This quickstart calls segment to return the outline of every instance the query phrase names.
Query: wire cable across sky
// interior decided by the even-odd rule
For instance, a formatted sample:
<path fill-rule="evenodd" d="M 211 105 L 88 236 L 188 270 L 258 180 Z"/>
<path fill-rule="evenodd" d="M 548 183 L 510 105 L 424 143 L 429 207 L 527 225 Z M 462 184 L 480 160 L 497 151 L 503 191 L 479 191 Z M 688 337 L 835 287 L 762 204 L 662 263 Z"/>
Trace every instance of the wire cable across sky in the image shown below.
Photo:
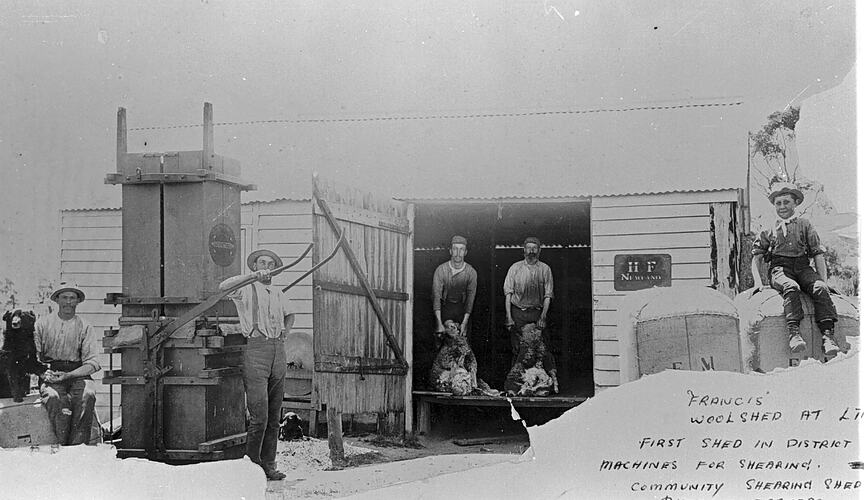
<path fill-rule="evenodd" d="M 742 105 L 743 101 L 696 104 L 662 105 L 620 108 L 603 108 L 583 110 L 556 110 L 501 113 L 457 114 L 407 116 L 383 116 L 352 118 L 342 118 L 278 119 L 223 122 L 214 122 L 213 126 L 244 125 L 271 124 L 311 124 L 334 123 L 369 122 L 420 120 L 449 120 L 482 119 L 539 116 L 565 115 L 624 112 L 652 110 L 666 110 L 694 108 L 734 106 Z M 203 124 L 180 124 L 171 125 L 140 127 L 130 127 L 128 131 L 136 131 L 189 128 L 203 127 Z"/>

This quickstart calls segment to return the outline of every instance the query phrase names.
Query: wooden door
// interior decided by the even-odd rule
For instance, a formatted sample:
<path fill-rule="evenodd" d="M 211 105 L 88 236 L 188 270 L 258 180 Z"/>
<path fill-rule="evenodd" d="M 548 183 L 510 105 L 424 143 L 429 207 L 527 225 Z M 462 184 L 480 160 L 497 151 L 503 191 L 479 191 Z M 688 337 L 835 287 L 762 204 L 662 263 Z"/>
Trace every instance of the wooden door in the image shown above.
<path fill-rule="evenodd" d="M 411 206 L 383 196 L 376 196 L 326 182 L 316 177 L 314 182 L 313 219 L 313 260 L 316 264 L 338 244 L 340 231 L 346 232 L 342 248 L 334 258 L 313 274 L 313 306 L 314 346 L 313 405 L 323 405 L 342 413 L 380 413 L 403 412 L 410 403 L 411 295 L 413 266 Z M 407 429 L 411 427 L 411 411 L 405 413 Z"/>

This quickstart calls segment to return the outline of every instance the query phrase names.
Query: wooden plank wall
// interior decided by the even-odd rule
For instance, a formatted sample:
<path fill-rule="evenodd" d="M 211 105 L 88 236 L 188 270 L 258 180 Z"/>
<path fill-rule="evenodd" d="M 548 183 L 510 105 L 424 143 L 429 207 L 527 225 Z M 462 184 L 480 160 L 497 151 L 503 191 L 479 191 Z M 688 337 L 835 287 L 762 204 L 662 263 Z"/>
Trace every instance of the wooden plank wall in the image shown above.
<path fill-rule="evenodd" d="M 102 352 L 101 340 L 104 330 L 117 326 L 121 311 L 120 307 L 103 304 L 106 293 L 121 293 L 122 281 L 122 217 L 120 209 L 98 209 L 94 210 L 65 210 L 61 212 L 61 229 L 60 280 L 77 283 L 86 294 L 86 300 L 78 306 L 77 313 L 92 325 L 98 339 L 95 349 Z M 106 422 L 109 416 L 110 386 L 101 384 L 102 370 L 92 375 L 97 381 L 96 388 L 97 394 L 96 409 L 101 421 Z M 113 391 L 114 415 L 119 417 L 120 389 L 116 386 Z M 102 353 L 98 358 L 104 370 L 109 368 L 109 355 Z M 115 369 L 120 367 L 120 355 L 114 355 Z"/>
<path fill-rule="evenodd" d="M 273 251 L 282 258 L 284 263 L 288 263 L 298 258 L 312 241 L 312 209 L 310 200 L 279 200 L 265 203 L 252 203 L 241 207 L 241 229 L 242 273 L 249 272 L 246 262 L 246 256 L 253 250 L 265 248 Z M 312 336 L 312 280 L 311 276 L 288 291 L 295 313 L 294 330 L 307 332 Z M 310 252 L 301 262 L 274 278 L 273 283 L 282 286 L 288 285 L 312 267 L 312 253 Z"/>
<path fill-rule="evenodd" d="M 405 208 L 384 197 L 379 198 L 353 189 L 319 183 L 319 189 L 342 228 L 373 289 L 404 295 L 411 293 L 406 264 L 411 245 Z M 314 338 L 314 349 L 317 362 L 320 355 L 395 360 L 395 356 L 388 345 L 384 331 L 365 295 L 315 288 L 315 315 L 316 334 Z M 410 398 L 405 394 L 410 391 L 404 375 L 316 372 L 314 376 L 313 405 L 327 405 L 344 413 L 388 412 L 404 410 Z M 403 353 L 411 347 L 405 315 L 411 302 L 381 295 L 379 304 Z M 315 273 L 315 283 L 337 284 L 360 290 L 361 284 L 344 252 L 340 251 L 330 262 Z M 338 238 L 327 222 L 319 208 L 315 207 L 316 256 L 320 259 L 334 247 Z"/>
<path fill-rule="evenodd" d="M 594 379 L 596 392 L 620 384 L 618 336 L 619 305 L 628 292 L 614 290 L 613 263 L 615 254 L 644 253 L 670 254 L 672 259 L 672 286 L 680 285 L 715 286 L 722 280 L 729 282 L 729 258 L 721 259 L 721 267 L 718 273 L 717 252 L 719 239 L 722 252 L 729 252 L 728 242 L 738 240 L 727 234 L 730 228 L 735 229 L 734 215 L 737 211 L 738 190 L 673 193 L 650 195 L 635 195 L 593 198 L 591 211 L 592 243 L 592 282 L 594 303 L 593 316 Z M 712 218 L 722 214 L 722 220 L 712 226 Z M 735 294 L 727 285 L 725 292 Z"/>

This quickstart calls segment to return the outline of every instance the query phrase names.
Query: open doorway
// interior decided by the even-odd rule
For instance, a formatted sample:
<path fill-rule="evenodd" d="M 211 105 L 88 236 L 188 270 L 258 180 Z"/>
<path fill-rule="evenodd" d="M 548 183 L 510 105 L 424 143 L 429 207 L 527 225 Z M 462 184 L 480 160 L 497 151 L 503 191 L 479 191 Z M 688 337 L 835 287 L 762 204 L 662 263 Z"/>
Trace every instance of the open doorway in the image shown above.
<path fill-rule="evenodd" d="M 515 262 L 523 258 L 522 243 L 527 236 L 537 236 L 542 242 L 541 260 L 550 266 L 553 274 L 555 296 L 550 307 L 548 325 L 552 351 L 558 364 L 560 396 L 592 396 L 593 389 L 591 257 L 590 246 L 590 203 L 584 200 L 478 201 L 449 201 L 415 202 L 414 273 L 413 349 L 415 390 L 429 389 L 428 372 L 434 357 L 434 319 L 431 296 L 432 275 L 437 266 L 449 259 L 449 241 L 454 234 L 465 236 L 469 241 L 466 259 L 478 272 L 478 284 L 468 339 L 478 361 L 478 375 L 494 388 L 502 389 L 511 364 L 508 336 L 505 327 L 503 283 L 508 269 Z"/>

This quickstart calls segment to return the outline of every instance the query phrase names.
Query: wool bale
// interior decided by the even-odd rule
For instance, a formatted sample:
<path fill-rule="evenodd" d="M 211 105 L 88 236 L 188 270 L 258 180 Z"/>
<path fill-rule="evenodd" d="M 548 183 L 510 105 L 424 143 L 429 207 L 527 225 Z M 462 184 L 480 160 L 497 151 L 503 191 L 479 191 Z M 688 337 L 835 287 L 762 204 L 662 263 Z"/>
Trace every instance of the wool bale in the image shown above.
<path fill-rule="evenodd" d="M 766 288 L 755 293 L 751 289 L 737 295 L 734 302 L 740 313 L 740 333 L 743 359 L 746 369 L 754 371 L 765 372 L 778 368 L 785 368 L 798 365 L 801 360 L 809 358 L 823 360 L 822 341 L 820 332 L 814 318 L 814 307 L 811 298 L 802 292 L 801 299 L 805 316 L 800 325 L 801 334 L 807 346 L 802 353 L 792 353 L 788 344 L 788 335 L 784 313 L 782 296 L 774 289 Z M 831 297 L 838 315 L 838 321 L 835 325 L 835 340 L 842 351 L 850 350 L 850 338 L 856 338 L 859 334 L 859 318 L 857 302 L 853 298 L 833 293 Z"/>
<path fill-rule="evenodd" d="M 629 294 L 619 310 L 618 336 L 621 359 L 621 383 L 637 380 L 641 376 L 660 372 L 667 369 L 696 370 L 743 371 L 740 349 L 738 314 L 732 300 L 719 291 L 707 287 L 685 286 L 651 288 Z"/>

